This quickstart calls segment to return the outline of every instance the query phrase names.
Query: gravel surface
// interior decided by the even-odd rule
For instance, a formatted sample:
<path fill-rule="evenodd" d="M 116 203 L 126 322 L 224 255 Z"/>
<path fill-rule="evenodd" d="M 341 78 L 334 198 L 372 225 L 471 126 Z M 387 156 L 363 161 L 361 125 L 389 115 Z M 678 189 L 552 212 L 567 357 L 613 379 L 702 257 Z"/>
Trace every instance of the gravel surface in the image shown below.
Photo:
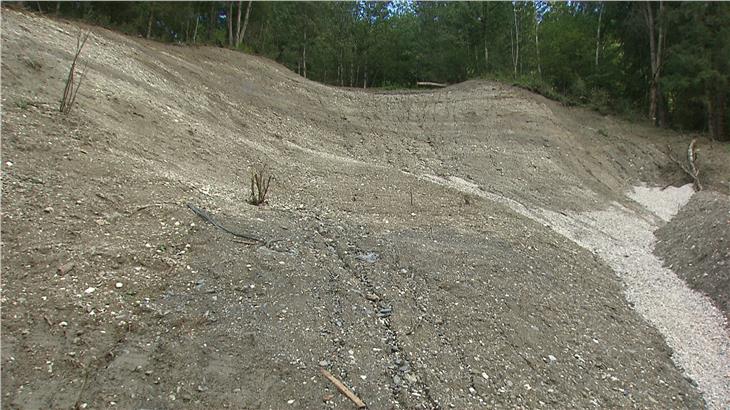
<path fill-rule="evenodd" d="M 702 191 L 694 195 L 686 206 L 668 223 L 656 231 L 657 243 L 654 251 L 664 262 L 665 266 L 674 271 L 693 288 L 710 296 L 730 321 L 730 197 L 714 191 Z"/>
<path fill-rule="evenodd" d="M 616 271 L 626 285 L 626 297 L 635 307 L 638 312 L 660 331 L 673 351 L 672 359 L 691 378 L 695 381 L 702 392 L 709 408 L 716 409 L 727 409 L 730 404 L 730 336 L 724 316 L 713 304 L 709 298 L 692 289 L 672 271 L 664 267 L 662 260 L 652 254 L 656 240 L 653 232 L 659 227 L 624 206 L 613 204 L 608 209 L 567 216 L 545 211 L 546 219 L 556 230 L 597 255 Z M 689 184 L 679 188 L 671 187 L 663 191 L 659 188 L 638 187 L 628 195 L 664 220 L 669 220 L 691 197 L 693 188 Z"/>
<path fill-rule="evenodd" d="M 641 180 L 656 182 L 671 166 L 662 151 L 668 141 L 683 145 L 681 136 L 562 105 L 497 82 L 472 81 L 438 90 L 401 93 L 334 88 L 311 82 L 268 60 L 220 48 L 167 45 L 93 28 L 82 58 L 89 68 L 72 113 L 58 114 L 57 102 L 72 56 L 78 25 L 5 9 L 2 14 L 2 400 L 10 408 L 353 408 L 318 371 L 323 366 L 360 396 L 371 409 L 502 408 L 703 408 L 706 402 L 673 362 L 665 339 L 627 301 L 609 257 L 633 240 L 648 248 L 657 218 L 622 193 Z M 250 169 L 265 164 L 275 177 L 266 206 L 247 204 Z M 242 242 L 192 213 L 186 203 L 200 207 L 229 229 L 261 238 L 266 244 Z M 573 242 L 545 224 L 550 220 L 584 236 Z M 632 232 L 596 232 L 613 218 Z M 701 158 L 721 169 L 727 162 L 713 149 Z M 594 241 L 602 252 L 575 244 Z M 701 344 L 696 354 L 706 355 L 711 346 Z M 615 200 L 631 211 L 608 206 Z"/>
<path fill-rule="evenodd" d="M 489 198 L 508 206 L 517 212 L 549 226 L 554 230 L 592 252 L 614 269 L 624 282 L 626 298 L 644 318 L 659 330 L 673 350 L 672 359 L 697 385 L 710 409 L 727 409 L 730 405 L 730 336 L 725 318 L 709 298 L 692 289 L 672 271 L 664 267 L 662 260 L 653 254 L 655 239 L 654 232 L 659 226 L 643 214 L 615 202 L 606 209 L 581 213 L 558 212 L 532 209 L 518 202 L 492 193 L 482 192 L 474 185 L 458 177 L 443 178 L 428 175 L 425 179 L 457 189 L 463 192 Z M 627 195 L 664 221 L 670 220 L 689 200 L 694 192 L 691 183 L 678 188 L 672 187 L 665 188 L 638 186 Z"/>

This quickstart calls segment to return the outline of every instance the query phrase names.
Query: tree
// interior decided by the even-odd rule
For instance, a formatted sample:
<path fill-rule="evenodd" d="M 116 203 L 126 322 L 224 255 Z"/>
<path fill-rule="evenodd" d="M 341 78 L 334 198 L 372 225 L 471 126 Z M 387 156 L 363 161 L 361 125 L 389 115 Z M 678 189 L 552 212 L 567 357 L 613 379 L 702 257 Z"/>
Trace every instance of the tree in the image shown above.
<path fill-rule="evenodd" d="M 241 1 L 239 1 L 238 12 L 237 24 L 238 30 L 237 28 L 236 43 L 236 47 L 238 48 L 242 42 L 243 42 L 247 26 L 249 21 L 250 13 L 253 1 L 249 0 L 245 16 L 244 23 L 242 27 L 240 26 L 241 6 Z"/>
<path fill-rule="evenodd" d="M 649 87 L 649 96 L 650 100 L 649 115 L 653 122 L 662 127 L 666 126 L 666 119 L 660 85 L 663 52 L 666 35 L 665 27 L 663 23 L 664 15 L 664 5 L 663 1 L 659 1 L 658 10 L 655 17 L 654 7 L 651 1 L 642 4 L 649 37 L 651 70 L 651 75 Z"/>

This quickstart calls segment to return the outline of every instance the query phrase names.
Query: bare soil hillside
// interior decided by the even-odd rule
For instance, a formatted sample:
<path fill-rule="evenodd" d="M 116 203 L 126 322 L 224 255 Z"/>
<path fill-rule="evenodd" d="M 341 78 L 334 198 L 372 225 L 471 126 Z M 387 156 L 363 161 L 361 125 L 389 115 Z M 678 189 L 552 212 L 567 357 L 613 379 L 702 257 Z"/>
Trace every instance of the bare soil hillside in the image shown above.
<path fill-rule="evenodd" d="M 709 295 L 724 313 L 730 318 L 730 198 L 716 192 L 701 192 L 693 197 L 687 206 L 669 223 L 656 232 L 659 240 L 655 251 L 665 260 L 667 265 L 673 269 L 694 288 Z"/>
<path fill-rule="evenodd" d="M 508 205 L 515 204 L 557 213 L 584 212 L 616 203 L 651 221 L 657 218 L 623 193 L 642 180 L 660 186 L 687 182 L 664 154 L 667 141 L 680 151 L 688 138 L 576 109 L 567 109 L 536 95 L 494 82 L 472 81 L 435 91 L 399 93 L 340 89 L 311 82 L 270 61 L 219 48 L 165 45 L 93 27 L 80 66 L 88 66 L 75 108 L 68 116 L 58 112 L 58 104 L 72 56 L 78 25 L 2 9 L 2 403 L 4 408 L 160 408 L 354 408 L 318 371 L 325 367 L 374 409 L 487 408 L 704 408 L 706 399 L 676 365 L 662 335 L 624 298 L 624 285 L 609 266 L 594 253 Z M 701 152 L 708 188 L 728 193 L 726 145 Z M 267 205 L 248 205 L 250 170 L 265 165 L 275 175 Z M 207 211 L 225 227 L 261 239 L 248 242 L 215 228 L 190 210 L 188 202 Z M 453 189 L 454 180 L 474 190 Z"/>

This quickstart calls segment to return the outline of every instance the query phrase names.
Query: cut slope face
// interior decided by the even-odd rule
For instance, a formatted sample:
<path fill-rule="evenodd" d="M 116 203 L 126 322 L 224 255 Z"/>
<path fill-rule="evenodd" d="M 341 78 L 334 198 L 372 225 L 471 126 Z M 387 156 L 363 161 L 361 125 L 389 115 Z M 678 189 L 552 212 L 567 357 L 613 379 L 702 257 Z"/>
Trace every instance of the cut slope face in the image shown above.
<path fill-rule="evenodd" d="M 627 124 L 579 111 L 567 111 L 547 101 L 496 83 L 470 82 L 434 92 L 378 94 L 332 88 L 307 81 L 266 60 L 220 49 L 168 46 L 94 29 L 83 55 L 90 66 L 73 113 L 63 117 L 54 109 L 70 61 L 76 26 L 3 9 L 2 40 L 3 281 L 2 384 L 5 403 L 24 408 L 119 405 L 124 408 L 253 408 L 320 407 L 324 396 L 334 408 L 352 408 L 316 370 L 325 366 L 373 408 L 575 407 L 608 406 L 624 407 L 703 408 L 703 398 L 672 362 L 662 336 L 627 304 L 615 273 L 589 251 L 487 195 L 466 194 L 439 181 L 456 178 L 480 191 L 535 209 L 586 211 L 616 201 L 649 219 L 654 217 L 621 194 L 633 182 L 660 174 L 658 150 L 646 140 L 628 136 Z M 266 162 L 276 176 L 268 207 L 246 205 L 249 167 Z M 188 201 L 209 210 L 225 225 L 261 238 L 264 243 L 246 244 L 205 223 L 184 206 Z M 650 135 L 650 129 L 636 128 L 633 132 Z"/>
<path fill-rule="evenodd" d="M 695 195 L 687 206 L 671 222 L 657 231 L 658 240 L 655 252 L 664 260 L 667 267 L 673 269 L 695 289 L 710 296 L 726 317 L 730 318 L 730 198 L 715 192 L 702 192 Z"/>

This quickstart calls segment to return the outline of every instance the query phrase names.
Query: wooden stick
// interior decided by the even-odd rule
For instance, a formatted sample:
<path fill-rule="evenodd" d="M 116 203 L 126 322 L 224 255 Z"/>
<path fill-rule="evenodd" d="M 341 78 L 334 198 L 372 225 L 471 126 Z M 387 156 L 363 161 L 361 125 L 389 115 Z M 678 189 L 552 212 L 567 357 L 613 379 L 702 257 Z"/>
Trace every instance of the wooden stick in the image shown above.
<path fill-rule="evenodd" d="M 347 387 L 340 381 L 336 378 L 329 372 L 323 368 L 320 368 L 320 372 L 331 382 L 335 385 L 336 388 L 356 405 L 358 409 L 362 409 L 366 408 L 366 404 L 358 397 Z"/>

